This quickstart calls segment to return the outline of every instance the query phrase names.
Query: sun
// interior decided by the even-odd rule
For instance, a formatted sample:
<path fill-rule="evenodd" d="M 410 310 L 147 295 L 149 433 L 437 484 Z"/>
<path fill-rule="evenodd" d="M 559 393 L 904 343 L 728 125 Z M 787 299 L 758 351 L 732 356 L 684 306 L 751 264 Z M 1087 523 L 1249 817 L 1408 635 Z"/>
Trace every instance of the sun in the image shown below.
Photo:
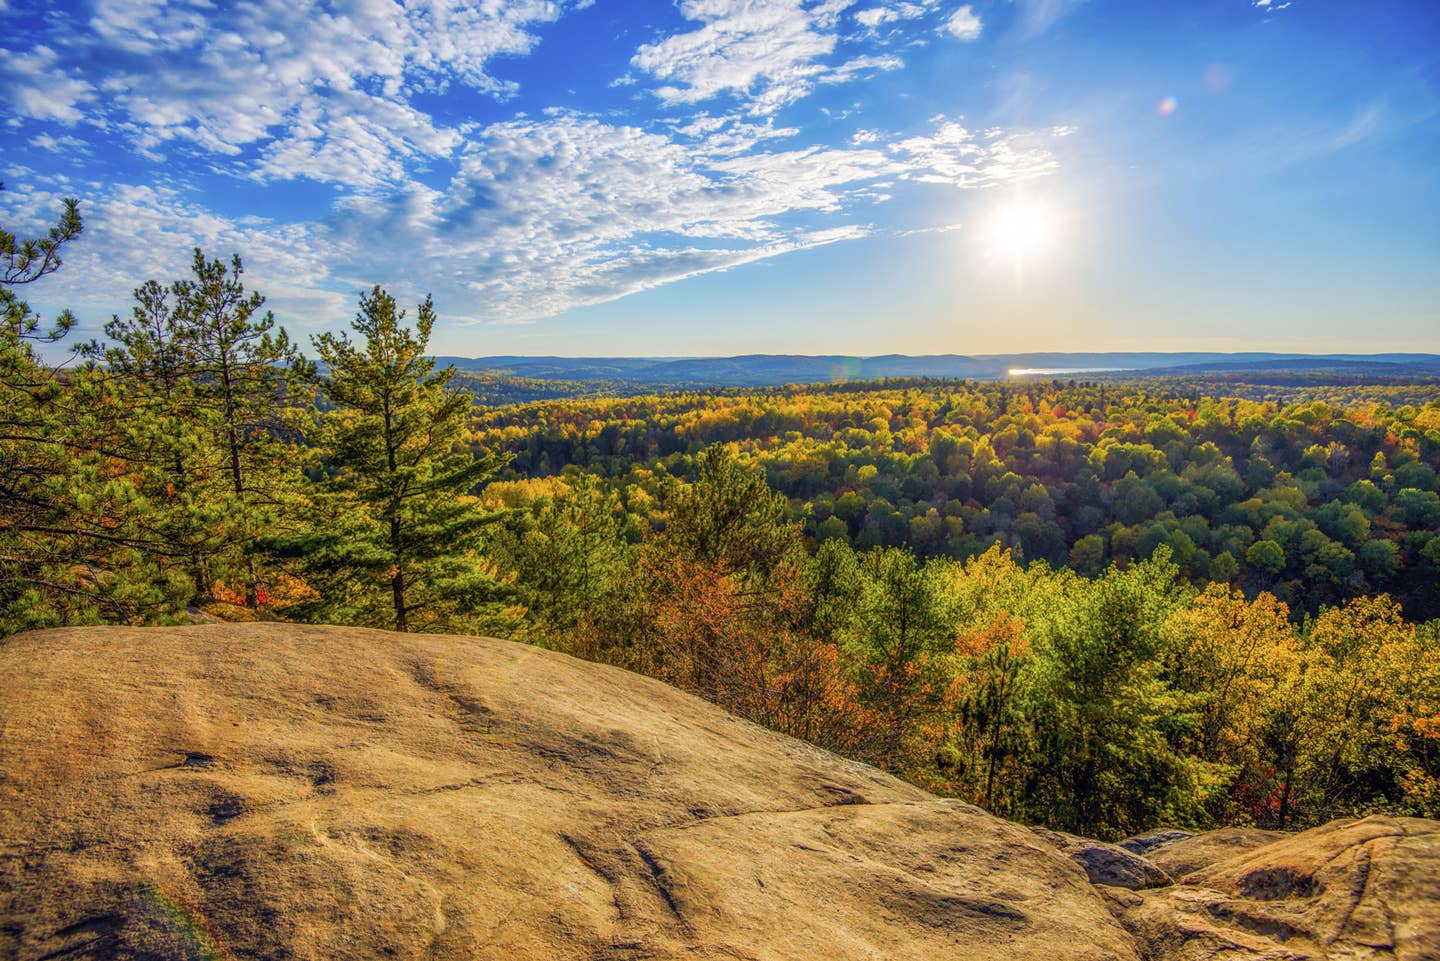
<path fill-rule="evenodd" d="M 995 210 L 985 225 L 984 236 L 989 251 L 993 256 L 1014 262 L 1017 266 L 1043 255 L 1052 249 L 1058 239 L 1059 220 L 1053 208 L 1034 200 L 1023 199 L 1013 201 Z"/>

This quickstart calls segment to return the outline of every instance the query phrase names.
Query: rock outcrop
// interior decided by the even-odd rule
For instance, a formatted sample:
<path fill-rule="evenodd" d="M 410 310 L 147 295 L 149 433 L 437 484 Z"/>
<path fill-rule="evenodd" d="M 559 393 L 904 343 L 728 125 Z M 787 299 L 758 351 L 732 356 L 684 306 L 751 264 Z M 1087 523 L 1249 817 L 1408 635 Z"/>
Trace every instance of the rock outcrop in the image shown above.
<path fill-rule="evenodd" d="M 1217 862 L 1285 838 L 1286 833 L 1252 828 L 1223 828 L 1196 835 L 1185 835 L 1153 847 L 1143 852 L 1152 863 L 1175 878 L 1181 878 Z M 1130 847 L 1125 841 L 1122 846 Z"/>
<path fill-rule="evenodd" d="M 1365 957 L 1407 959 L 1437 956 L 1440 861 L 1435 822 L 1373 820 L 1345 823 L 1231 854 L 1172 885 L 1135 891 L 1091 883 L 1081 866 L 1031 831 L 747 723 L 689 695 L 633 674 L 504 641 L 253 623 L 162 629 L 73 629 L 34 633 L 0 642 L 0 957 L 26 960 L 235 958 L 630 959 L 1068 959 Z M 1166 848 L 1200 843 L 1192 837 L 1127 854 L 1159 868 Z"/>
<path fill-rule="evenodd" d="M 1031 827 L 1032 832 L 1067 856 L 1084 870 L 1090 883 L 1136 890 L 1172 884 L 1172 878 L 1149 859 L 1122 846 L 1037 827 Z"/>
<path fill-rule="evenodd" d="M 1173 886 L 1140 892 L 1108 890 L 1118 915 L 1138 939 L 1144 959 L 1175 961 L 1242 958 L 1308 961 L 1327 959 L 1393 959 L 1397 961 L 1433 961 L 1440 958 L 1440 822 L 1410 818 L 1373 817 L 1342 821 L 1268 842 L 1257 832 L 1214 831 L 1220 843 L 1206 844 L 1207 834 L 1174 843 L 1176 862 L 1203 863 Z M 1227 848 L 1240 851 L 1220 860 L 1208 857 Z M 1149 855 L 1164 864 L 1164 846 Z"/>

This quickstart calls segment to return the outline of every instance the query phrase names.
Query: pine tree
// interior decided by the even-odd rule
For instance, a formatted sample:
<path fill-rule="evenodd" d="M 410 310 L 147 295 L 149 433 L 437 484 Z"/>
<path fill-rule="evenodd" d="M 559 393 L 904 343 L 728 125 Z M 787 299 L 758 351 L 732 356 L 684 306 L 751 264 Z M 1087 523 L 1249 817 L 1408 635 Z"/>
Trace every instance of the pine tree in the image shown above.
<path fill-rule="evenodd" d="M 313 376 L 313 366 L 299 354 L 283 328 L 277 329 L 272 312 L 260 313 L 266 297 L 244 289 L 242 258 L 233 254 L 228 268 L 220 259 L 208 260 L 199 248 L 194 251 L 193 278 L 174 283 L 173 329 L 168 340 L 172 360 L 195 393 L 195 419 L 217 449 L 224 474 L 225 554 L 221 571 L 241 581 L 246 607 L 258 606 L 262 579 L 255 547 L 263 535 L 272 536 L 293 497 L 297 459 L 295 447 L 296 417 Z"/>
<path fill-rule="evenodd" d="M 163 566 L 190 579 L 189 600 L 207 597 L 218 582 L 236 588 L 248 606 L 257 606 L 264 596 L 262 564 L 256 549 L 262 532 L 271 537 L 296 501 L 301 473 L 296 433 L 314 368 L 291 346 L 283 329 L 276 332 L 272 314 L 259 315 L 265 297 L 243 289 L 241 260 L 236 255 L 228 268 L 195 250 L 194 277 L 165 286 L 152 279 L 134 291 L 135 303 L 128 316 L 116 316 L 105 326 L 106 345 L 91 345 L 86 351 L 95 361 L 82 384 L 88 391 L 97 431 L 136 477 L 144 503 L 144 522 L 177 560 Z"/>
<path fill-rule="evenodd" d="M 104 351 L 93 345 L 89 351 L 100 363 L 90 371 L 98 405 L 106 411 L 116 442 L 132 465 L 147 467 L 151 487 L 152 524 L 187 561 L 182 562 L 191 580 L 191 596 L 205 593 L 211 581 L 210 563 L 226 546 L 225 535 L 232 512 L 225 509 L 223 496 L 216 497 L 216 452 L 204 429 L 194 360 L 184 314 L 175 308 L 172 289 L 152 279 L 133 291 L 135 302 L 128 316 L 115 315 L 106 326 Z"/>
<path fill-rule="evenodd" d="M 499 562 L 515 574 L 517 595 L 525 610 L 527 639 L 593 658 L 601 657 L 607 644 L 624 640 L 612 618 L 633 594 L 637 550 L 626 538 L 623 508 L 616 493 L 605 489 L 594 475 L 573 472 L 549 494 L 505 514 L 503 523 L 494 525 L 486 542 Z"/>
<path fill-rule="evenodd" d="M 0 634 L 59 621 L 53 601 L 55 593 L 80 593 L 74 585 L 51 584 L 49 563 L 55 554 L 51 530 L 64 531 L 56 492 L 69 458 L 60 431 L 60 381 L 42 360 L 36 345 L 59 342 L 70 330 L 75 320 L 68 310 L 59 315 L 48 329 L 15 290 L 49 275 L 61 266 L 61 248 L 81 235 L 82 223 L 76 199 L 65 199 L 58 222 L 41 239 L 22 239 L 0 228 Z"/>
<path fill-rule="evenodd" d="M 483 527 L 492 520 L 472 493 L 499 468 L 500 458 L 477 454 L 468 446 L 472 395 L 452 386 L 453 368 L 438 369 L 425 352 L 436 317 L 430 298 L 419 306 L 414 327 L 407 327 L 394 298 L 378 285 L 361 300 L 352 328 L 362 342 L 353 342 L 348 334 L 321 334 L 313 342 L 327 373 L 320 390 L 333 409 L 324 416 L 319 437 L 327 483 L 314 508 L 326 522 L 307 536 L 290 540 L 288 550 L 305 558 L 309 582 L 318 595 L 310 607 L 322 618 L 391 626 L 397 630 L 478 630 L 495 625 L 503 590 L 490 563 L 477 552 Z"/>
<path fill-rule="evenodd" d="M 59 221 L 42 239 L 21 241 L 0 229 L 0 437 L 0 634 L 56 624 L 163 619 L 182 603 L 180 586 L 168 580 L 162 567 L 172 548 L 152 525 L 143 491 L 145 466 L 132 463 L 116 445 L 113 419 L 108 422 L 98 401 L 100 380 L 93 369 L 53 370 L 46 365 L 36 346 L 60 341 L 71 330 L 75 319 L 65 311 L 47 327 L 14 290 L 58 270 L 61 248 L 79 236 L 82 228 L 77 202 L 66 199 Z"/>

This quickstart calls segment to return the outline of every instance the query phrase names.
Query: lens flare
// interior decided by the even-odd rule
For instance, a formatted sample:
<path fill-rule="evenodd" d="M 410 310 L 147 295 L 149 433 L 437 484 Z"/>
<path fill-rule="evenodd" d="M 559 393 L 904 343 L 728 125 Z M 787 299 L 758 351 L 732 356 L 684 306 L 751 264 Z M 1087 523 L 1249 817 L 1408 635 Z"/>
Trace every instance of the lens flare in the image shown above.
<path fill-rule="evenodd" d="M 1205 68 L 1203 77 L 1206 86 L 1213 92 L 1222 92 L 1229 89 L 1234 81 L 1234 74 L 1224 63 L 1212 63 Z"/>
<path fill-rule="evenodd" d="M 1158 115 L 1165 117 L 1171 116 L 1178 108 L 1179 103 L 1178 98 L 1172 95 L 1164 98 L 1158 103 L 1156 110 Z"/>

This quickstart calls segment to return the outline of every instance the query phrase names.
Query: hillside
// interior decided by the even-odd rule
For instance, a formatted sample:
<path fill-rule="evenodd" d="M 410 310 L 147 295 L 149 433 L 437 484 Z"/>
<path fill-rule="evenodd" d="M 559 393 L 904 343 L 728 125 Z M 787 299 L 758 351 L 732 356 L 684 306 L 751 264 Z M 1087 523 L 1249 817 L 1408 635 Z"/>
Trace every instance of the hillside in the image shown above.
<path fill-rule="evenodd" d="M 1285 837 L 1244 832 L 1132 842 L 1149 860 L 1116 848 L 1028 830 L 750 724 L 654 680 L 506 641 L 255 623 L 164 629 L 64 629 L 21 635 L 0 649 L 0 956 L 22 959 L 359 958 L 811 959 L 890 958 L 1437 958 L 1440 946 L 1440 823 L 1415 819 L 1366 819 Z M 1092 878 L 1152 886 L 1143 892 L 1090 884 Z"/>
<path fill-rule="evenodd" d="M 1415 353 L 1365 354 L 1224 353 L 1212 352 L 1048 352 L 966 356 L 957 354 L 856 356 L 838 355 L 757 354 L 726 357 L 626 357 L 604 358 L 544 356 L 441 356 L 437 360 L 463 371 L 482 372 L 545 381 L 604 382 L 620 393 L 646 387 L 750 387 L 824 383 L 882 378 L 958 378 L 992 380 L 1008 378 L 1012 371 L 1041 376 L 1104 375 L 1127 378 L 1156 375 L 1189 376 L 1223 373 L 1271 373 L 1280 371 L 1347 376 L 1435 377 L 1440 374 L 1440 355 Z"/>

